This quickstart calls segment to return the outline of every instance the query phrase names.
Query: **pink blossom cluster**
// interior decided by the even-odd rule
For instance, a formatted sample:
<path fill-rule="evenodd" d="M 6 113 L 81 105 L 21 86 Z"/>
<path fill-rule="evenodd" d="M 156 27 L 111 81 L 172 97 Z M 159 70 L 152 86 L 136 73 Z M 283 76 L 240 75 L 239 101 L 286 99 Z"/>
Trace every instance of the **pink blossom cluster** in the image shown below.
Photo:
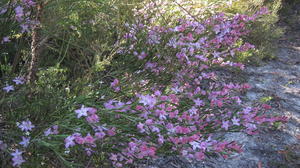
<path fill-rule="evenodd" d="M 245 106 L 239 93 L 251 88 L 248 83 L 234 83 L 226 81 L 222 76 L 218 74 L 217 69 L 230 67 L 244 70 L 244 64 L 234 61 L 237 54 L 256 49 L 251 43 L 244 42 L 242 38 L 249 33 L 247 26 L 261 15 L 268 13 L 265 8 L 252 16 L 238 15 L 229 17 L 222 13 L 213 16 L 199 21 L 191 19 L 180 19 L 171 26 L 148 26 L 142 23 L 127 25 L 128 30 L 123 36 L 126 41 L 118 53 L 127 57 L 131 57 L 136 61 L 142 64 L 142 69 L 137 69 L 139 73 L 144 74 L 145 79 L 141 81 L 132 83 L 132 90 L 126 95 L 120 96 L 118 92 L 123 91 L 122 78 L 115 79 L 110 83 L 111 93 L 112 97 L 101 105 L 93 107 L 82 105 L 75 110 L 71 118 L 81 124 L 80 129 L 64 132 L 62 143 L 67 151 L 83 148 L 88 157 L 97 152 L 97 147 L 106 145 L 110 148 L 106 155 L 114 167 L 125 167 L 140 159 L 148 159 L 171 153 L 182 156 L 190 160 L 204 160 L 208 153 L 219 153 L 225 158 L 234 152 L 243 152 L 242 146 L 234 141 L 219 140 L 218 133 L 239 131 L 252 135 L 258 133 L 261 125 L 288 121 L 285 117 L 274 117 L 263 114 L 272 107 L 266 104 L 253 107 Z M 25 161 L 22 156 L 23 152 L 16 149 L 12 154 L 13 166 L 19 166 Z M 32 131 L 35 126 L 28 119 L 17 125 L 24 132 Z M 58 125 L 54 125 L 44 131 L 44 136 L 50 139 L 51 135 L 57 135 L 64 131 L 58 131 Z M 24 18 L 24 9 L 20 6 L 15 9 L 16 16 L 20 20 Z M 23 136 L 20 145 L 27 149 L 30 142 L 30 137 Z M 3 89 L 7 92 L 14 90 L 13 86 L 8 85 Z M 125 79 L 129 81 L 136 76 L 124 74 Z M 22 80 L 16 78 L 14 81 L 17 85 L 22 84 Z M 164 74 L 171 80 L 163 81 Z M 23 0 L 27 5 L 31 2 Z M 153 76 L 162 80 L 154 80 Z M 0 140 L 0 145 L 5 144 Z"/>
<path fill-rule="evenodd" d="M 271 108 L 268 104 L 254 107 L 244 106 L 239 93 L 248 90 L 251 86 L 246 83 L 235 83 L 224 81 L 215 69 L 230 67 L 244 70 L 244 64 L 234 61 L 234 55 L 256 49 L 253 45 L 242 41 L 242 37 L 249 33 L 247 26 L 261 14 L 265 14 L 264 10 L 252 16 L 238 14 L 232 17 L 228 17 L 221 13 L 201 21 L 179 19 L 175 26 L 168 27 L 158 26 L 149 27 L 141 23 L 131 25 L 127 25 L 128 31 L 124 36 L 128 43 L 122 48 L 121 55 L 131 56 L 135 59 L 144 63 L 144 68 L 139 70 L 139 73 L 150 74 L 158 77 L 165 75 L 171 76 L 171 80 L 162 84 L 158 82 L 151 83 L 151 79 L 146 79 L 141 82 L 135 82 L 140 89 L 133 88 L 132 97 L 121 100 L 112 99 L 105 102 L 102 110 L 83 106 L 75 111 L 77 118 L 85 117 L 94 134 L 88 133 L 84 136 L 80 133 L 74 133 L 65 139 L 65 147 L 69 148 L 76 145 L 83 145 L 89 155 L 98 142 L 103 142 L 104 137 L 109 138 L 112 146 L 113 152 L 107 155 L 115 167 L 123 167 L 134 162 L 138 159 L 155 158 L 166 153 L 165 150 L 192 160 L 204 160 L 207 153 L 219 153 L 225 158 L 234 152 L 243 152 L 242 147 L 238 143 L 219 140 L 218 132 L 226 132 L 239 131 L 252 135 L 258 133 L 260 125 L 286 121 L 286 117 L 273 117 L 262 114 Z M 117 78 L 110 85 L 114 92 L 119 91 L 121 84 Z M 105 124 L 113 125 L 113 123 L 125 124 L 117 130 L 113 127 L 109 130 Z M 99 119 L 108 115 L 115 118 L 109 123 Z M 125 74 L 126 80 L 130 80 L 133 76 Z M 119 138 L 125 141 L 115 141 Z M 124 119 L 129 122 L 124 123 Z"/>
<path fill-rule="evenodd" d="M 137 131 L 136 135 L 128 134 L 131 142 L 119 144 L 120 148 L 127 145 L 122 152 L 112 154 L 110 159 L 117 168 L 133 162 L 136 158 L 141 159 L 158 156 L 158 150 L 167 146 L 170 150 L 189 159 L 203 160 L 208 152 L 219 153 L 226 157 L 233 152 L 242 152 L 241 146 L 236 142 L 218 141 L 215 137 L 218 132 L 239 131 L 252 135 L 258 133 L 258 129 L 261 124 L 271 124 L 278 121 L 285 122 L 286 117 L 271 117 L 262 114 L 271 107 L 267 105 L 255 107 L 245 107 L 238 93 L 250 88 L 249 84 L 232 83 L 221 80 L 214 68 L 221 67 L 235 67 L 243 70 L 245 65 L 234 61 L 234 55 L 245 52 L 256 48 L 247 42 L 240 44 L 241 38 L 249 33 L 247 25 L 266 12 L 262 11 L 252 16 L 238 14 L 233 17 L 228 17 L 221 13 L 200 22 L 193 20 L 180 20 L 175 27 L 162 27 L 158 26 L 148 27 L 140 23 L 136 25 L 127 25 L 130 31 L 123 36 L 128 40 L 128 48 L 124 47 L 120 54 L 137 56 L 139 60 L 147 60 L 143 71 L 155 75 L 162 73 L 172 75 L 171 90 L 160 90 L 152 89 L 153 93 L 136 93 L 136 103 L 131 104 L 132 109 L 130 114 L 134 114 L 144 121 L 136 121 L 136 127 Z M 155 53 L 152 48 L 160 48 Z M 113 108 L 109 108 L 105 105 L 107 110 L 114 110 Z M 127 136 L 120 132 L 120 136 Z M 142 146 L 145 153 L 140 149 Z M 149 40 L 140 40 L 144 38 Z M 143 53 L 152 53 L 147 55 Z"/>
<path fill-rule="evenodd" d="M 77 113 L 77 118 L 84 117 L 85 117 L 86 121 L 90 126 L 92 129 L 93 134 L 89 133 L 88 133 L 84 136 L 78 131 L 69 136 L 64 139 L 65 148 L 68 149 L 76 145 L 76 144 L 81 146 L 84 147 L 87 155 L 90 156 L 93 152 L 92 148 L 95 148 L 97 142 L 102 142 L 107 137 L 111 137 L 116 135 L 116 128 L 114 127 L 107 127 L 106 124 L 100 124 L 100 119 L 98 115 L 97 114 L 97 109 L 92 107 L 86 107 L 82 105 L 79 109 L 75 110 L 76 115 Z"/>
<path fill-rule="evenodd" d="M 119 92 L 120 91 L 119 80 L 117 79 L 113 79 L 115 80 L 111 83 L 110 87 L 111 85 L 111 88 L 113 88 L 115 92 Z"/>

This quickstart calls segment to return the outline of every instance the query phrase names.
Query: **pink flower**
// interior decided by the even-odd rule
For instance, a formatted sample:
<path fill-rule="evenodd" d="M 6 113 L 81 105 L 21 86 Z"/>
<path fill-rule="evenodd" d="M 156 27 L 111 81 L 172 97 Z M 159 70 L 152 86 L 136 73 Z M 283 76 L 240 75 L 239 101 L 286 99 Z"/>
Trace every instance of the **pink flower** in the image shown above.
<path fill-rule="evenodd" d="M 176 128 L 176 133 L 183 134 L 187 134 L 191 132 L 191 130 L 189 128 L 180 126 L 176 126 L 175 130 Z"/>
<path fill-rule="evenodd" d="M 200 145 L 200 149 L 204 151 L 206 150 L 209 144 L 210 143 L 205 142 L 201 142 Z"/>
<path fill-rule="evenodd" d="M 136 110 L 141 111 L 143 108 L 143 106 L 139 105 L 137 105 L 136 108 Z"/>
<path fill-rule="evenodd" d="M 214 149 L 217 151 L 215 152 L 219 152 L 223 151 L 228 143 L 229 142 L 221 142 L 217 143 L 214 147 Z"/>
<path fill-rule="evenodd" d="M 155 147 L 151 147 L 147 149 L 149 150 L 147 152 L 149 156 L 154 157 L 156 152 L 156 148 Z"/>
<path fill-rule="evenodd" d="M 89 134 L 85 137 L 84 136 L 84 141 L 85 143 L 94 144 L 95 139 Z"/>
<path fill-rule="evenodd" d="M 144 144 L 142 145 L 141 145 L 139 149 L 140 151 L 139 156 L 138 154 L 138 158 L 143 158 L 147 156 L 149 156 L 154 157 L 156 152 L 156 148 L 154 147 L 146 147 L 148 146 Z"/>
<path fill-rule="evenodd" d="M 86 120 L 90 123 L 95 123 L 99 122 L 99 118 L 97 114 L 93 114 L 91 115 L 87 117 L 86 116 Z"/>
<path fill-rule="evenodd" d="M 109 136 L 113 136 L 116 135 L 116 131 L 115 133 L 116 128 L 114 127 L 112 128 L 108 130 L 107 129 L 107 133 Z"/>
<path fill-rule="evenodd" d="M 229 143 L 228 148 L 234 149 L 236 152 L 241 153 L 243 150 L 240 145 L 236 144 L 236 142 L 230 144 Z"/>
<path fill-rule="evenodd" d="M 245 89 L 250 89 L 251 88 L 250 84 L 246 83 L 242 85 L 242 88 Z"/>
<path fill-rule="evenodd" d="M 111 87 L 113 87 L 113 88 L 117 86 L 119 84 L 119 80 L 117 79 L 113 79 L 115 80 L 111 83 Z"/>
<path fill-rule="evenodd" d="M 132 164 L 133 163 L 133 159 L 129 159 L 124 163 L 127 164 Z"/>
<path fill-rule="evenodd" d="M 85 138 L 84 138 L 80 135 L 76 136 L 78 135 L 74 136 L 75 140 L 76 143 L 81 145 L 85 143 Z"/>
<path fill-rule="evenodd" d="M 272 108 L 270 105 L 266 104 L 262 104 L 262 107 L 266 110 L 268 110 Z"/>
<path fill-rule="evenodd" d="M 160 97 L 161 101 L 165 101 L 169 99 L 168 98 L 167 96 L 162 96 Z"/>
<path fill-rule="evenodd" d="M 89 115 L 91 115 L 96 114 L 97 110 L 97 109 L 92 107 L 88 107 L 86 108 Z"/>
<path fill-rule="evenodd" d="M 145 124 L 150 125 L 154 124 L 153 123 L 153 119 L 147 119 L 145 122 Z"/>
<path fill-rule="evenodd" d="M 175 112 L 171 112 L 170 111 L 169 116 L 171 119 L 173 118 L 176 118 L 177 117 L 179 112 L 178 111 L 178 110 L 173 111 Z"/>
<path fill-rule="evenodd" d="M 196 152 L 194 156 L 196 160 L 198 160 L 199 161 L 204 159 L 205 157 L 204 153 L 202 152 Z"/>

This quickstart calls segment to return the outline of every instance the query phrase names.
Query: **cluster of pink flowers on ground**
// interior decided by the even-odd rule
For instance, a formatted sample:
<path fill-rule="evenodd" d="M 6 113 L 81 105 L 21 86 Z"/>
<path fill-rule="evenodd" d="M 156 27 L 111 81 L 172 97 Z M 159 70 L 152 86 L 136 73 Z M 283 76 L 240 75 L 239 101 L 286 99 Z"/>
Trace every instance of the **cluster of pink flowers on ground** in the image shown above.
<path fill-rule="evenodd" d="M 255 107 L 244 106 L 239 93 L 250 88 L 249 84 L 241 84 L 224 81 L 220 75 L 216 72 L 216 68 L 230 67 L 244 69 L 244 65 L 233 61 L 235 55 L 255 48 L 249 43 L 236 44 L 248 33 L 247 24 L 253 21 L 262 14 L 266 14 L 268 12 L 264 8 L 254 16 L 238 15 L 230 18 L 221 13 L 200 22 L 193 20 L 180 20 L 175 27 L 148 27 L 141 23 L 134 25 L 127 25 L 129 31 L 123 37 L 129 41 L 128 46 L 119 51 L 120 54 L 131 55 L 138 60 L 145 62 L 145 68 L 139 71 L 156 75 L 169 74 L 174 77 L 168 85 L 162 86 L 159 82 L 139 93 L 128 102 L 124 103 L 119 100 L 110 100 L 104 104 L 104 110 L 119 113 L 114 116 L 116 122 L 125 115 L 136 119 L 130 120 L 129 126 L 135 127 L 135 131 L 119 128 L 114 131 L 115 138 L 120 137 L 127 137 L 127 142 L 119 142 L 113 145 L 114 149 L 120 152 L 113 152 L 108 156 L 115 167 L 122 167 L 127 164 L 131 164 L 138 159 L 155 158 L 160 155 L 171 151 L 188 159 L 204 160 L 207 153 L 217 153 L 226 158 L 234 152 L 242 152 L 241 146 L 236 142 L 229 142 L 225 140 L 219 140 L 218 133 L 230 131 L 240 131 L 252 135 L 258 133 L 258 127 L 263 124 L 271 124 L 278 121 L 285 122 L 286 117 L 270 117 L 262 114 L 271 106 L 265 104 Z M 87 121 L 93 128 L 95 134 L 83 136 L 79 133 L 74 133 L 65 139 L 65 147 L 69 148 L 76 144 L 83 145 L 90 148 L 97 144 L 95 142 L 102 139 L 105 132 L 102 125 L 114 123 L 102 123 L 100 117 L 95 113 L 96 109 L 84 106 L 76 110 L 77 118 L 85 117 Z M 114 92 L 119 92 L 122 81 L 116 78 L 110 85 Z M 94 127 L 95 123 L 100 125 Z"/>
<path fill-rule="evenodd" d="M 70 150 L 70 148 L 75 146 L 76 144 L 79 145 L 84 146 L 87 155 L 90 156 L 93 152 L 93 148 L 95 148 L 97 142 L 101 142 L 107 137 L 111 137 L 115 135 L 116 135 L 116 128 L 114 127 L 107 127 L 106 124 L 100 124 L 100 117 L 96 114 L 97 110 L 96 108 L 90 107 L 85 107 L 83 104 L 79 109 L 75 110 L 75 114 L 76 114 L 78 119 L 83 117 L 90 126 L 92 129 L 92 133 L 87 133 L 86 135 L 82 135 L 79 130 L 71 135 L 67 137 L 66 137 L 64 141 L 66 150 Z"/>

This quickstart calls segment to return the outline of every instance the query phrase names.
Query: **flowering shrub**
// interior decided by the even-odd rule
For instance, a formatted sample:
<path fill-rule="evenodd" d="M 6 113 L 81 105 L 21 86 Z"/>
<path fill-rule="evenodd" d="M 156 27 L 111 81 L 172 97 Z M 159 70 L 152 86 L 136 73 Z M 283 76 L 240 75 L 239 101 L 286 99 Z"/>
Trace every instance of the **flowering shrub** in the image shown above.
<path fill-rule="evenodd" d="M 41 116 L 30 115 L 31 121 L 26 118 L 15 126 L 10 125 L 12 129 L 18 127 L 17 137 L 18 141 L 11 142 L 7 139 L 0 139 L 0 150 L 11 155 L 5 155 L 15 167 L 24 165 L 35 159 L 41 164 L 52 158 L 54 154 L 64 165 L 73 166 L 82 166 L 77 164 L 86 163 L 89 158 L 88 168 L 92 163 L 94 167 L 108 163 L 114 167 L 126 167 L 133 164 L 137 164 L 139 160 L 156 158 L 160 156 L 173 154 L 180 155 L 189 160 L 204 160 L 208 154 L 216 153 L 226 158 L 234 152 L 240 153 L 244 150 L 238 142 L 223 140 L 219 133 L 240 131 L 251 135 L 258 134 L 260 126 L 286 121 L 285 117 L 268 116 L 263 114 L 272 107 L 264 104 L 253 107 L 243 105 L 242 98 L 238 95 L 251 87 L 246 83 L 233 83 L 224 78 L 218 73 L 218 69 L 233 69 L 244 70 L 244 64 L 234 61 L 237 55 L 254 49 L 255 46 L 244 41 L 243 37 L 249 33 L 248 25 L 269 11 L 264 7 L 258 12 L 251 16 L 240 14 L 230 16 L 220 13 L 198 20 L 192 17 L 173 20 L 172 24 L 163 26 L 144 23 L 142 16 L 136 15 L 138 22 L 134 24 L 126 24 L 127 29 L 122 38 L 118 42 L 118 58 L 114 61 L 123 60 L 132 60 L 131 70 L 123 72 L 115 78 L 105 83 L 106 88 L 99 89 L 102 94 L 100 100 L 94 93 L 83 95 L 70 95 L 54 98 L 67 103 L 56 105 L 61 110 L 55 111 L 58 116 L 52 124 L 37 125 L 33 123 Z M 23 78 L 14 78 L 15 85 L 5 84 L 2 88 L 5 95 L 12 94 L 17 86 L 24 83 Z M 51 82 L 43 72 L 40 77 L 46 82 L 37 83 L 52 91 L 47 82 Z M 61 86 L 59 75 L 53 85 Z M 22 13 L 20 8 L 17 13 Z"/>
<path fill-rule="evenodd" d="M 183 156 L 188 159 L 203 160 L 208 153 L 219 153 L 225 158 L 233 152 L 242 152 L 241 146 L 236 142 L 229 142 L 219 139 L 218 132 L 241 131 L 251 135 L 258 133 L 259 125 L 287 120 L 281 117 L 268 117 L 262 114 L 268 109 L 266 105 L 254 107 L 243 107 L 241 98 L 236 94 L 249 88 L 249 84 L 239 84 L 227 83 L 221 79 L 215 71 L 216 67 L 230 67 L 243 69 L 245 65 L 231 61 L 236 53 L 245 52 L 255 47 L 251 44 L 241 42 L 241 38 L 249 32 L 246 25 L 261 15 L 266 14 L 264 7 L 260 12 L 252 16 L 236 15 L 231 18 L 226 16 L 222 13 L 200 22 L 193 20 L 180 20 L 175 27 L 147 27 L 142 24 L 128 26 L 130 31 L 123 36 L 128 40 L 129 47 L 125 44 L 119 53 L 127 57 L 133 57 L 145 66 L 140 72 L 157 76 L 168 74 L 173 78 L 167 83 L 153 83 L 147 86 L 146 81 L 134 84 L 133 96 L 122 100 L 112 99 L 101 105 L 95 105 L 95 107 L 87 107 L 83 105 L 74 112 L 79 120 L 84 117 L 89 128 L 73 132 L 64 139 L 66 151 L 78 150 L 77 146 L 81 146 L 87 155 L 97 154 L 97 146 L 101 144 L 109 147 L 107 155 L 115 167 L 122 167 L 128 164 L 132 164 L 138 159 L 154 158 L 171 152 Z M 110 85 L 111 91 L 117 94 L 123 90 L 121 80 L 115 78 Z"/>
<path fill-rule="evenodd" d="M 283 31 L 282 29 L 276 26 L 278 19 L 278 12 L 281 7 L 281 1 L 279 0 L 270 1 L 264 0 L 259 1 L 237 0 L 216 0 L 212 1 L 208 0 L 191 0 L 187 1 L 181 0 L 151 0 L 147 1 L 144 1 L 143 5 L 135 10 L 135 15 L 140 16 L 142 15 L 142 19 L 148 25 L 165 25 L 165 24 L 169 25 L 174 24 L 174 21 L 180 18 L 189 19 L 201 19 L 215 15 L 220 12 L 223 12 L 230 15 L 243 14 L 251 15 L 257 12 L 262 7 L 267 6 L 271 11 L 266 15 L 262 16 L 250 25 L 252 32 L 242 37 L 256 46 L 256 49 L 249 52 L 245 52 L 240 55 L 236 55 L 236 59 L 244 62 L 249 61 L 249 63 L 258 63 L 262 59 L 268 59 L 274 57 L 273 51 L 277 48 L 272 41 L 278 39 L 282 35 Z"/>

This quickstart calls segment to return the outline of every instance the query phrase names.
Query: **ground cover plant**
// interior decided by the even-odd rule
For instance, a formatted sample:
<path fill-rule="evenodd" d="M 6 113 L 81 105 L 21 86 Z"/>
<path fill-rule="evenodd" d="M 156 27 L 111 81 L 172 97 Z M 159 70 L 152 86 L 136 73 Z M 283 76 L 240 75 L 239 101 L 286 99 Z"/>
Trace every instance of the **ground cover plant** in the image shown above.
<path fill-rule="evenodd" d="M 2 89 L 0 102 L 1 106 L 0 122 L 1 126 L 0 138 L 1 162 L 2 166 L 10 165 L 14 167 L 123 167 L 138 166 L 140 161 L 167 155 L 179 155 L 189 160 L 203 160 L 210 155 L 219 155 L 225 158 L 236 152 L 243 152 L 242 143 L 224 140 L 220 134 L 226 132 L 244 132 L 250 135 L 259 134 L 259 128 L 281 122 L 285 122 L 287 118 L 280 116 L 269 116 L 264 113 L 272 107 L 266 104 L 259 104 L 254 107 L 245 106 L 239 95 L 251 87 L 246 83 L 234 83 L 223 78 L 218 72 L 223 69 L 242 71 L 246 65 L 241 61 L 245 55 L 253 55 L 261 50 L 251 43 L 251 29 L 260 24 L 260 20 L 270 16 L 274 11 L 262 6 L 251 12 L 237 13 L 233 5 L 226 3 L 228 8 L 219 5 L 226 1 L 219 1 L 201 6 L 202 1 L 198 3 L 202 8 L 190 9 L 181 1 L 133 1 L 127 4 L 122 1 L 95 0 L 87 4 L 79 0 L 72 3 L 72 11 L 68 14 L 69 0 L 63 3 L 24 0 L 20 1 L 7 1 L 1 9 L 0 16 L 13 27 L 1 31 L 3 55 L 1 67 L 2 78 L 1 83 Z M 53 29 L 54 20 L 48 22 L 43 19 L 59 15 L 64 16 L 57 24 L 58 29 Z M 89 5 L 100 5 L 94 12 L 85 12 Z M 11 57 L 18 49 L 25 53 L 22 57 Z M 235 5 L 246 3 L 237 0 Z M 23 43 L 15 47 L 11 47 L 15 43 Z M 211 12 L 207 11 L 212 7 L 216 9 Z M 43 57 L 42 53 L 50 54 Z M 67 40 L 60 38 L 65 36 Z M 25 42 L 31 40 L 30 44 Z"/>

